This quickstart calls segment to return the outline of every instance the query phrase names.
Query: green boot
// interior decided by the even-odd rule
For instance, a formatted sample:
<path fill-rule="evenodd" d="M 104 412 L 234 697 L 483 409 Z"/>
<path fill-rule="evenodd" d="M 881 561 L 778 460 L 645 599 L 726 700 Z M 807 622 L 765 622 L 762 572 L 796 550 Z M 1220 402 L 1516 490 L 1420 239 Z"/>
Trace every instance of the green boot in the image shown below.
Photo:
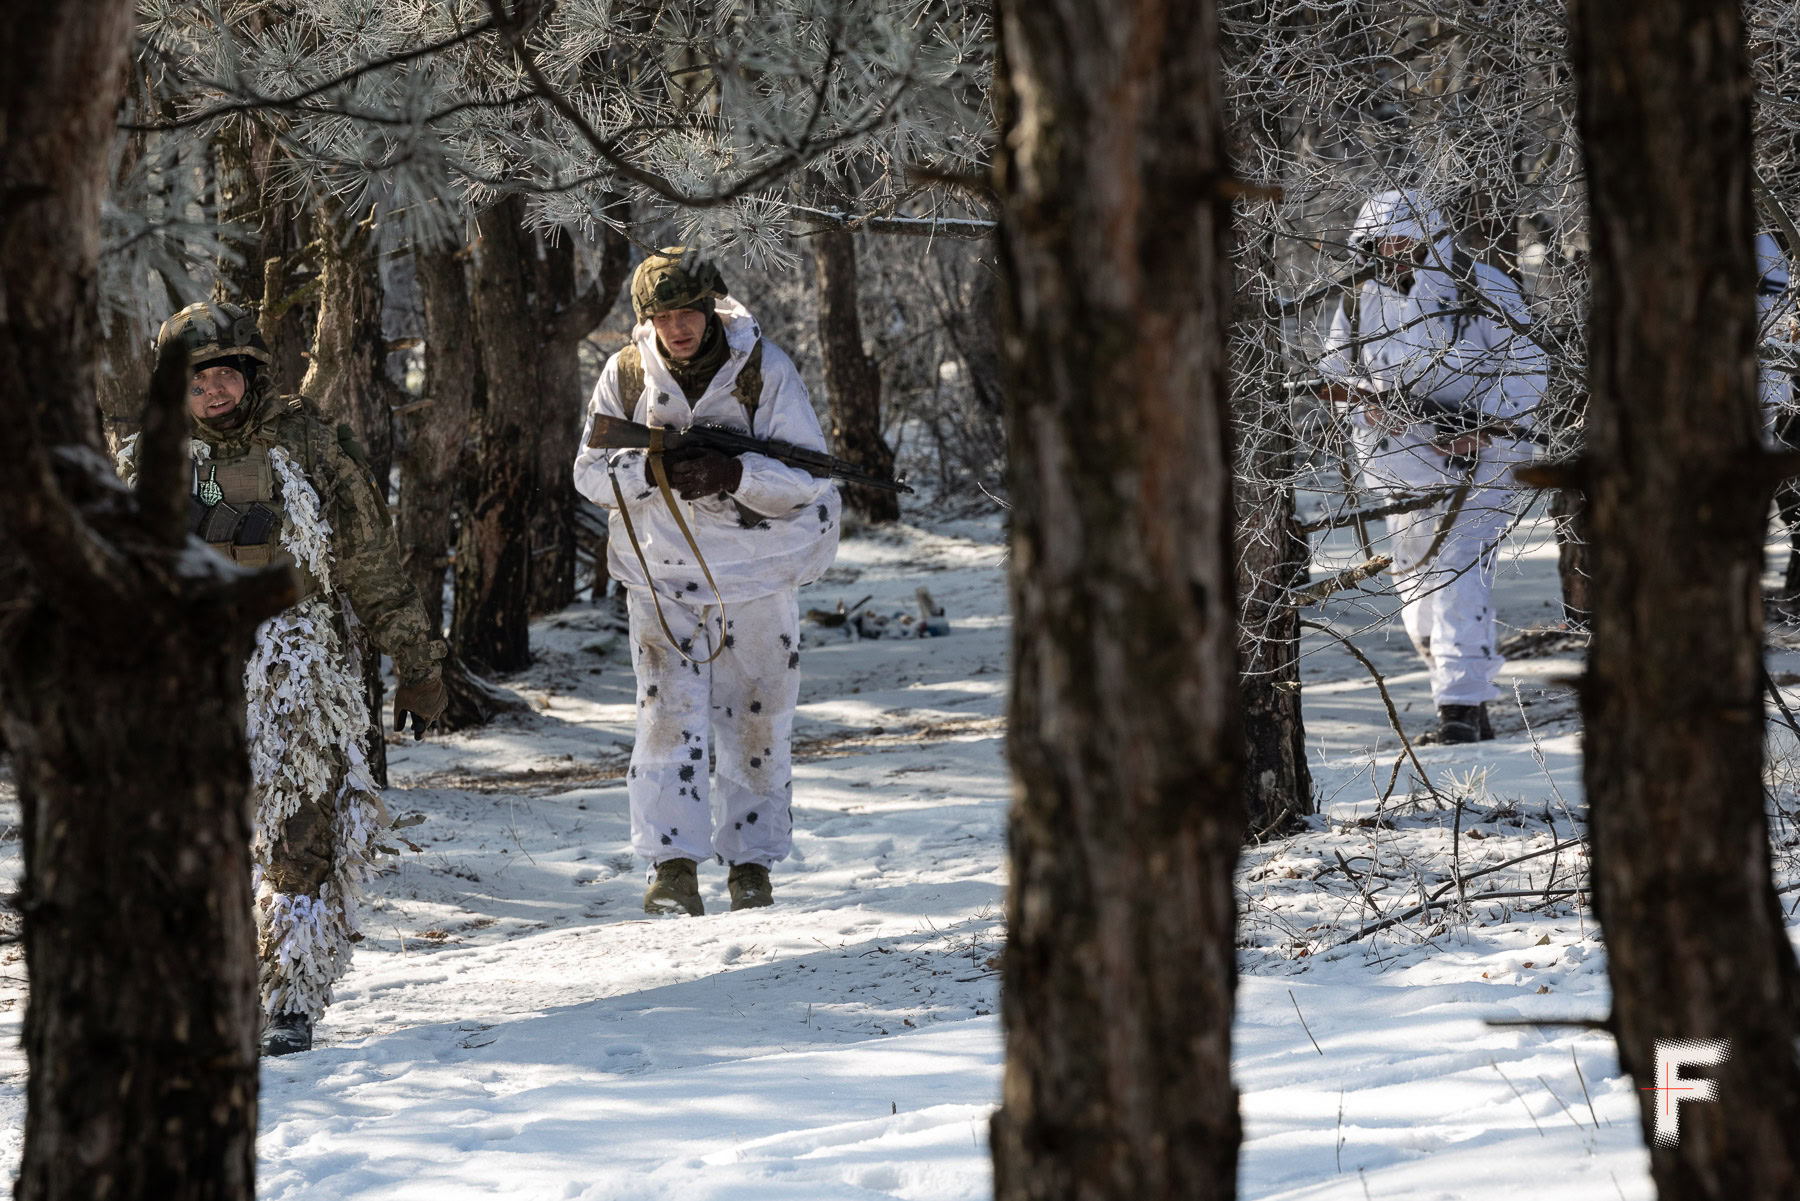
<path fill-rule="evenodd" d="M 759 864 L 747 863 L 732 866 L 729 873 L 728 882 L 732 911 L 773 905 L 773 893 L 768 867 Z"/>
<path fill-rule="evenodd" d="M 704 909 L 698 886 L 696 861 L 684 858 L 674 858 L 657 863 L 655 877 L 644 894 L 644 909 L 647 914 L 669 914 L 683 912 L 696 917 L 704 915 Z"/>

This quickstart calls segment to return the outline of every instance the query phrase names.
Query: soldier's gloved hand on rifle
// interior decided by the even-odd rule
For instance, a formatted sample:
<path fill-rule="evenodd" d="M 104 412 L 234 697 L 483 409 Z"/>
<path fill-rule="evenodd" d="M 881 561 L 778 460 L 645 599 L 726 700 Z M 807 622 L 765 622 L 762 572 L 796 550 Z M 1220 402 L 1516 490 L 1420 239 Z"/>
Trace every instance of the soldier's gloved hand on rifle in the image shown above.
<path fill-rule="evenodd" d="M 415 740 L 422 739 L 427 727 L 441 717 L 446 710 L 448 701 L 447 692 L 442 680 L 441 668 L 434 666 L 426 674 L 399 685 L 394 694 L 394 721 L 396 732 L 405 732 L 408 713 L 412 717 Z"/>
<path fill-rule="evenodd" d="M 740 459 L 708 448 L 680 447 L 663 455 L 664 467 L 671 487 L 686 501 L 733 492 L 741 484 L 743 467 Z M 654 486 L 655 478 L 647 456 L 646 461 L 646 479 Z"/>
<path fill-rule="evenodd" d="M 1476 432 L 1463 434 L 1448 438 L 1441 438 L 1433 442 L 1433 448 L 1448 457 L 1465 459 L 1476 455 L 1480 449 L 1491 445 L 1493 440 L 1491 435 L 1484 432 Z"/>

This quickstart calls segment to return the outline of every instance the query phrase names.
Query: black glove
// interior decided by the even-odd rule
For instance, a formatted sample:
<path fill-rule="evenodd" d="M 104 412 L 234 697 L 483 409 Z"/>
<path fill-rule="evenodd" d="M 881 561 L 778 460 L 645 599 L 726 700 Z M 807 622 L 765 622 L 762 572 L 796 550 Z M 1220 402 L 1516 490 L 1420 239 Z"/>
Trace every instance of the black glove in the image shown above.
<path fill-rule="evenodd" d="M 422 739 L 428 726 L 440 718 L 446 710 L 448 701 L 447 692 L 442 680 L 441 669 L 433 667 L 428 674 L 398 687 L 394 695 L 394 723 L 397 732 L 405 732 L 407 715 L 411 713 L 415 740 Z"/>
<path fill-rule="evenodd" d="M 743 465 L 737 457 L 707 449 L 668 465 L 668 474 L 671 486 L 687 501 L 731 493 L 742 481 Z"/>
<path fill-rule="evenodd" d="M 662 453 L 662 459 L 665 471 L 673 485 L 674 470 L 678 464 L 703 455 L 714 453 L 693 445 L 685 445 Z M 653 455 L 646 453 L 643 462 L 643 475 L 646 485 L 655 490 L 658 486 L 652 463 L 654 459 Z"/>

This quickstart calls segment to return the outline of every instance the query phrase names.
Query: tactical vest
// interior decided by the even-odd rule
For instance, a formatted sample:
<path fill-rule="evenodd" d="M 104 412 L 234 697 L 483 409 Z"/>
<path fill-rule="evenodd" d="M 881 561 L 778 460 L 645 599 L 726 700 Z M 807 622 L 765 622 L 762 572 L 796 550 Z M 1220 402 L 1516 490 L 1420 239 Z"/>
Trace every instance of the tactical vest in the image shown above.
<path fill-rule="evenodd" d="M 763 343 L 759 336 L 732 385 L 733 395 L 745 412 L 748 432 L 755 436 L 754 418 L 759 405 L 763 382 L 761 367 Z M 633 342 L 619 352 L 617 374 L 620 401 L 626 417 L 631 420 L 638 398 L 646 385 L 641 349 Z"/>
<path fill-rule="evenodd" d="M 763 341 L 759 335 L 732 385 L 732 393 L 745 413 L 747 432 L 755 436 L 755 418 L 760 402 L 763 380 L 761 365 L 763 353 Z M 641 350 L 634 342 L 621 349 L 618 356 L 617 379 L 621 406 L 628 418 L 634 414 L 637 401 L 646 383 Z M 748 530 L 766 525 L 766 518 L 739 502 L 734 501 L 740 525 Z"/>
<path fill-rule="evenodd" d="M 270 454 L 271 443 L 259 435 L 241 456 L 196 460 L 190 504 L 190 531 L 208 543 L 214 551 L 244 568 L 261 568 L 278 565 L 292 568 L 300 581 L 298 599 L 304 599 L 322 590 L 316 577 L 280 544 L 279 535 L 285 520 L 285 509 Z"/>

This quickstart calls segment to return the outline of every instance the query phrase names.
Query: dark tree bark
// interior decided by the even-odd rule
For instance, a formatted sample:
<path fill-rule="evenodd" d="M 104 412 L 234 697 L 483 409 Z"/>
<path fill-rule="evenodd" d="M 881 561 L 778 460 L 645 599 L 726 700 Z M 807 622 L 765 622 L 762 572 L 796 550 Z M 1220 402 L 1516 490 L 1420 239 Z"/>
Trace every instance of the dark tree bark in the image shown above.
<path fill-rule="evenodd" d="M 1800 1071 L 1795 1058 L 1797 968 L 1772 883 L 1764 806 L 1760 575 L 1765 513 L 1784 462 L 1762 453 L 1756 385 L 1750 90 L 1740 9 L 1732 0 L 1585 0 L 1574 8 L 1574 58 L 1592 218 L 1591 390 L 1583 480 L 1591 520 L 1593 629 L 1583 706 L 1597 910 L 1604 929 L 1614 998 L 1612 1024 L 1622 1063 L 1646 1090 L 1669 1084 L 1654 1077 L 1657 1039 L 1732 1040 L 1729 1060 L 1704 1072 L 1719 1082 L 1719 1104 L 1683 1104 L 1677 1147 L 1651 1147 L 1652 1173 L 1663 1200 L 1775 1201 L 1800 1195 Z M 1664 1093 L 1639 1092 L 1646 1132 Z"/>
<path fill-rule="evenodd" d="M 858 310 L 859 296 L 855 236 L 849 230 L 833 229 L 816 234 L 812 240 L 818 295 L 818 324 L 833 453 L 878 476 L 892 477 L 895 455 L 882 436 L 881 417 L 882 380 L 875 361 L 865 353 Z M 873 523 L 896 521 L 900 515 L 898 494 L 877 488 L 846 486 L 843 491 L 844 503 Z"/>
<path fill-rule="evenodd" d="M 542 337 L 536 328 L 535 255 L 528 256 L 521 233 L 523 203 L 512 196 L 480 215 L 472 274 L 472 305 L 486 384 L 483 394 L 474 398 L 473 424 L 476 470 L 463 511 L 455 563 L 455 606 L 452 625 L 452 650 L 479 673 L 521 670 L 530 663 L 529 620 L 532 515 L 545 498 L 535 431 L 543 418 L 539 363 Z"/>
<path fill-rule="evenodd" d="M 1298 476 L 1298 446 L 1294 431 L 1293 402 L 1284 391 L 1279 348 L 1267 339 L 1279 338 L 1284 324 L 1273 296 L 1252 304 L 1240 288 L 1237 337 L 1244 364 L 1234 405 L 1239 469 L 1235 472 L 1237 585 L 1240 598 L 1240 688 L 1244 735 L 1243 787 L 1251 838 L 1265 837 L 1293 826 L 1298 818 L 1318 812 L 1306 752 L 1299 667 L 1300 624 L 1290 590 L 1306 585 L 1311 558 L 1309 540 L 1298 528 L 1293 480 Z M 1269 270 L 1275 250 L 1272 238 L 1262 237 L 1250 246 Z"/>
<path fill-rule="evenodd" d="M 139 431 L 145 398 L 143 381 L 148 378 L 152 364 L 151 338 L 156 329 L 144 327 L 141 321 L 121 313 L 113 313 L 102 340 L 96 388 L 107 452 L 114 455 L 123 441 Z M 141 160 L 146 135 L 137 132 L 126 137 L 115 172 L 115 182 L 127 178 Z M 123 75 L 130 92 L 135 75 L 128 63 Z"/>
<path fill-rule="evenodd" d="M 1550 490 L 1548 513 L 1556 524 L 1559 575 L 1565 621 L 1572 625 L 1587 626 L 1592 613 L 1590 586 L 1591 536 L 1584 497 L 1579 489 L 1566 487 Z"/>
<path fill-rule="evenodd" d="M 1237 480 L 1238 521 L 1236 539 L 1237 584 L 1242 605 L 1240 702 L 1244 734 L 1243 786 L 1250 836 L 1263 838 L 1292 826 L 1298 818 L 1318 812 L 1306 752 L 1299 667 L 1299 611 L 1291 602 L 1291 589 L 1304 585 L 1311 553 L 1307 537 L 1298 533 L 1293 490 L 1295 444 L 1286 399 L 1275 386 L 1266 390 L 1254 419 L 1240 423 L 1239 458 L 1248 465 Z"/>
<path fill-rule="evenodd" d="M 587 397 L 582 395 L 579 359 L 579 342 L 605 315 L 603 311 L 591 321 L 592 307 L 581 304 L 572 241 L 566 236 L 551 244 L 520 231 L 528 253 L 535 251 L 538 282 L 534 290 L 538 303 L 535 324 L 543 344 L 538 352 L 539 418 L 534 427 L 537 469 L 543 488 L 543 501 L 533 509 L 530 538 L 532 548 L 530 612 L 535 616 L 556 612 L 573 603 L 575 592 L 576 534 L 574 512 L 578 496 L 572 482 L 572 465 Z M 562 309 L 571 325 L 585 325 L 574 337 L 558 336 L 547 324 Z"/>
<path fill-rule="evenodd" d="M 460 477 L 472 467 L 467 445 L 476 397 L 483 395 L 485 381 L 474 329 L 463 250 L 451 247 L 415 250 L 414 259 L 426 325 L 424 397 L 397 410 L 405 450 L 400 459 L 400 501 L 397 520 L 404 570 L 418 589 L 435 629 L 443 629 L 443 592 Z M 484 725 L 509 702 L 507 696 L 472 675 L 453 650 L 442 665 L 450 704 L 440 721 L 450 731 Z"/>
<path fill-rule="evenodd" d="M 414 258 L 425 322 L 424 389 L 422 398 L 403 407 L 398 420 L 406 450 L 400 461 L 400 502 L 397 517 L 404 569 L 417 588 L 435 628 L 443 628 L 443 588 L 453 527 L 455 494 L 475 397 L 484 384 L 470 305 L 463 251 L 455 247 L 416 249 Z"/>
<path fill-rule="evenodd" d="M 382 321 L 383 293 L 373 229 L 367 222 L 328 199 L 320 201 L 320 248 L 321 274 L 317 321 L 312 340 L 311 363 L 300 388 L 334 422 L 349 422 L 368 455 L 371 470 L 382 492 L 387 492 L 393 455 L 392 411 L 406 396 L 390 375 Z"/>
<path fill-rule="evenodd" d="M 620 232 L 604 226 L 596 278 L 580 290 L 572 241 L 566 235 L 552 244 L 520 233 L 536 253 L 540 282 L 536 290 L 540 302 L 536 328 L 542 340 L 538 367 L 541 390 L 541 418 L 536 427 L 538 468 L 546 500 L 534 513 L 532 535 L 531 611 L 534 616 L 559 611 L 573 603 L 576 591 L 576 507 L 580 500 L 572 481 L 572 468 L 588 397 L 582 386 L 579 351 L 582 341 L 608 316 L 630 269 L 630 244 Z"/>
<path fill-rule="evenodd" d="M 126 0 L 49 0 L 12 11 L 0 26 L 0 49 L 10 69 L 0 84 L 0 171 L 9 199 L 0 229 L 0 296 L 31 299 L 0 308 L 0 571 L 0 705 L 23 807 L 23 936 L 31 988 L 23 1035 L 29 1062 L 25 1142 L 15 1196 L 25 1201 L 88 1201 L 100 1197 L 250 1201 L 253 1195 L 258 1010 L 250 884 L 248 771 L 242 674 L 255 625 L 293 600 L 289 573 L 221 576 L 186 569 L 186 361 L 161 363 L 140 444 L 140 488 L 123 497 L 109 479 L 92 401 L 97 328 L 96 258 L 100 201 L 134 9 Z"/>
<path fill-rule="evenodd" d="M 1230 211 L 1218 185 L 1225 172 L 1213 4 L 1002 3 L 1001 273 L 1007 333 L 1014 633 L 1009 752 L 1015 776 L 1004 1000 L 1008 1063 L 992 1136 L 997 1201 L 1100 1199 L 1167 1201 L 1234 1197 L 1239 1121 L 1229 1062 L 1234 989 L 1232 876 L 1245 823 L 1240 778 L 1226 331 L 1230 313 Z"/>
<path fill-rule="evenodd" d="M 261 331 L 275 359 L 273 369 L 278 390 L 285 395 L 300 392 L 310 366 L 307 354 L 316 330 L 320 275 L 305 247 L 311 219 L 300 203 L 284 195 L 276 177 L 283 151 L 275 136 L 262 122 L 254 119 L 228 129 L 213 146 L 213 157 L 219 173 L 220 225 L 248 233 L 236 242 L 241 261 L 221 263 L 225 298 L 257 309 Z M 260 32 L 270 18 L 266 12 L 249 12 L 245 16 L 245 32 Z"/>
<path fill-rule="evenodd" d="M 143 381 L 149 376 L 153 361 L 151 338 L 155 331 L 142 328 L 137 321 L 123 314 L 114 314 L 101 342 L 99 368 L 96 381 L 96 396 L 102 417 L 107 454 L 114 454 L 125 439 L 137 433 L 141 426 L 144 403 Z"/>
<path fill-rule="evenodd" d="M 630 245 L 615 231 L 606 232 L 598 280 L 579 293 L 572 250 L 566 241 L 551 245 L 523 229 L 523 201 L 511 196 L 480 216 L 472 277 L 473 315 L 487 387 L 473 408 L 476 468 L 459 535 L 451 648 L 477 670 L 512 671 L 529 664 L 528 618 L 565 607 L 575 599 L 575 537 L 572 468 L 584 404 L 579 371 L 579 343 L 607 315 L 626 275 Z"/>
<path fill-rule="evenodd" d="M 321 270 L 316 329 L 312 340 L 311 365 L 301 385 L 301 392 L 316 403 L 332 423 L 349 423 L 367 453 L 371 473 L 384 496 L 388 490 L 393 449 L 392 412 L 404 393 L 389 374 L 382 320 L 383 294 L 372 227 L 327 197 L 319 201 L 320 252 Z M 375 784 L 388 786 L 384 717 L 385 705 L 379 650 L 366 638 L 358 639 L 370 723 L 366 739 L 369 764 Z"/>
<path fill-rule="evenodd" d="M 1555 524 L 1564 619 L 1571 626 L 1587 627 L 1593 608 L 1590 593 L 1592 542 L 1584 497 L 1579 488 L 1570 484 L 1549 490 L 1548 511 Z M 1548 382 L 1544 424 L 1555 433 L 1564 433 L 1584 421 L 1589 383 L 1571 364 L 1553 365 Z"/>

